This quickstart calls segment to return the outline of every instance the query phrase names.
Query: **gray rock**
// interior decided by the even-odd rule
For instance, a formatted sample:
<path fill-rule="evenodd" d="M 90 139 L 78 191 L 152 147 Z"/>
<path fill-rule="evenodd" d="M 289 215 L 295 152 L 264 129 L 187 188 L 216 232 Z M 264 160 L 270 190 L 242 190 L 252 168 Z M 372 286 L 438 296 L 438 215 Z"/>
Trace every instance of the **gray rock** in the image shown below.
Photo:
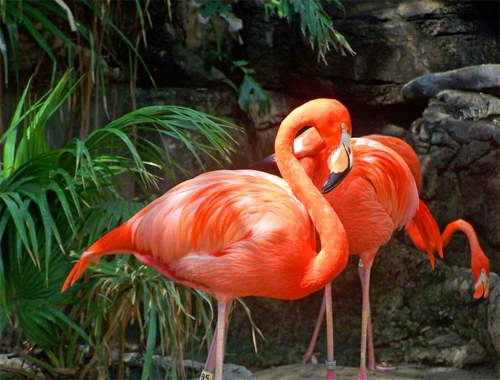
<path fill-rule="evenodd" d="M 134 366 L 139 365 L 142 361 L 142 356 L 137 352 L 125 352 L 122 359 L 123 359 L 124 364 L 128 366 Z M 118 365 L 119 358 L 119 354 L 118 350 L 113 350 L 111 354 L 112 365 Z"/>
<path fill-rule="evenodd" d="M 487 328 L 487 317 L 488 301 L 474 303 L 472 299 L 474 284 L 471 271 L 465 268 L 450 267 L 438 260 L 435 271 L 431 269 L 426 255 L 413 249 L 394 238 L 390 243 L 380 249 L 373 266 L 370 298 L 373 313 L 374 337 L 377 360 L 394 364 L 404 362 L 415 362 L 435 365 L 460 366 L 486 363 L 496 355 Z M 251 329 L 248 325 L 248 318 L 243 310 L 237 310 L 231 321 L 228 337 L 228 352 L 237 353 L 239 364 L 263 367 L 276 366 L 299 361 L 306 348 L 313 330 L 322 295 L 320 292 L 307 298 L 293 302 L 287 301 L 249 298 L 244 301 L 251 309 L 253 317 L 267 341 L 258 340 L 258 356 L 254 352 Z M 353 366 L 359 365 L 359 349 L 361 297 L 356 258 L 352 258 L 347 268 L 333 283 L 333 297 L 335 341 L 336 363 Z M 326 349 L 325 334 L 322 329 L 316 349 L 318 362 L 324 362 Z M 445 255 L 453 256 L 456 252 L 445 250 Z M 492 282 L 496 284 L 496 276 L 492 274 Z"/>
<path fill-rule="evenodd" d="M 392 124 L 387 124 L 381 128 L 380 132 L 382 135 L 386 135 L 396 137 L 403 139 L 404 139 L 408 132 L 407 130 L 399 126 Z"/>
<path fill-rule="evenodd" d="M 417 77 L 405 85 L 402 90 L 403 95 L 407 100 L 416 99 L 423 99 L 432 97 L 436 95 L 440 92 L 447 89 L 453 89 L 477 91 L 489 91 L 493 90 L 497 92 L 500 90 L 500 64 L 483 64 L 485 65 L 472 66 L 444 72 L 424 75 Z"/>
<path fill-rule="evenodd" d="M 490 368 L 484 369 L 478 368 L 468 369 L 461 369 L 431 366 L 402 364 L 404 365 L 397 365 L 395 369 L 391 371 L 369 371 L 368 378 L 371 380 L 393 380 L 397 379 L 420 380 L 498 380 L 497 374 Z M 313 379 L 311 380 L 323 379 L 325 375 L 325 369 L 324 365 L 300 364 L 291 365 L 263 370 L 256 373 L 259 380 L 296 380 Z M 355 366 L 351 367 L 347 367 L 338 365 L 336 371 L 336 380 L 351 380 L 356 378 L 359 368 Z"/>
<path fill-rule="evenodd" d="M 256 380 L 256 378 L 249 370 L 244 367 L 233 364 L 224 364 L 223 380 Z M 199 380 L 199 377 L 197 377 L 191 380 Z"/>
<path fill-rule="evenodd" d="M 45 375 L 40 371 L 40 369 L 33 365 L 30 361 L 25 358 L 17 357 L 10 358 L 6 355 L 0 353 L 0 366 L 5 369 L 0 369 L 0 379 L 4 380 L 15 380 L 26 377 L 26 375 L 33 375 L 41 379 L 45 379 Z"/>
<path fill-rule="evenodd" d="M 461 218 L 467 220 L 475 227 L 482 247 L 489 259 L 493 271 L 500 270 L 500 173 L 498 164 L 500 153 L 499 145 L 500 139 L 500 99 L 492 95 L 458 90 L 444 90 L 431 99 L 421 118 L 412 123 L 408 140 L 415 148 L 422 162 L 424 189 L 422 196 L 429 205 L 434 216 L 442 229 L 451 221 Z M 469 266 L 470 259 L 466 241 L 462 235 L 453 238 L 450 249 L 456 253 L 445 258 L 448 263 Z"/>
<path fill-rule="evenodd" d="M 244 21 L 244 49 L 250 62 L 256 65 L 259 78 L 274 89 L 286 89 L 287 93 L 300 97 L 332 96 L 364 104 L 379 105 L 397 104 L 404 101 L 401 92 L 402 85 L 423 74 L 448 70 L 468 66 L 498 61 L 498 21 L 490 15 L 498 13 L 498 6 L 491 2 L 452 2 L 441 0 L 424 2 L 416 0 L 395 2 L 389 1 L 352 1 L 346 3 L 345 15 L 332 5 L 327 10 L 334 18 L 334 27 L 343 34 L 356 52 L 356 56 L 342 56 L 333 51 L 326 56 L 327 65 L 317 59 L 317 51 L 311 51 L 309 42 L 301 36 L 300 22 L 293 22 L 290 28 L 286 22 L 274 18 L 266 22 L 262 9 L 249 2 L 241 2 L 234 10 Z"/>
<path fill-rule="evenodd" d="M 488 307 L 488 330 L 490 334 L 491 339 L 498 355 L 500 355 L 500 287 L 496 286 L 491 292 L 490 297 L 490 301 Z"/>

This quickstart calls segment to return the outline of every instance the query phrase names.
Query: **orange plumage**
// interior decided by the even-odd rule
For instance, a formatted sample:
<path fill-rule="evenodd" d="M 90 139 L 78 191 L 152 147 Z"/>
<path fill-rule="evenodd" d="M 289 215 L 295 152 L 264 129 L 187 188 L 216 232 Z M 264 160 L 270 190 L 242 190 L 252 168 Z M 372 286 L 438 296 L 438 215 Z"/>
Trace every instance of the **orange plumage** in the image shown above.
<path fill-rule="evenodd" d="M 347 109 L 337 101 L 329 99 L 318 99 L 307 103 L 293 111 L 282 123 L 276 139 L 277 160 L 284 179 L 257 171 L 216 171 L 200 175 L 175 187 L 143 209 L 129 220 L 94 243 L 82 256 L 70 273 L 63 287 L 63 291 L 80 277 L 91 262 L 99 260 L 105 254 L 128 253 L 172 279 L 215 296 L 219 302 L 216 380 L 222 380 L 225 326 L 228 304 L 233 298 L 252 295 L 284 299 L 298 299 L 322 288 L 344 269 L 348 260 L 348 244 L 342 224 L 331 207 L 314 186 L 293 154 L 293 142 L 297 132 L 305 126 L 314 126 L 331 152 L 345 152 L 351 144 L 342 142 L 351 132 L 350 118 Z M 320 254 L 315 251 L 315 234 L 311 218 L 324 244 Z M 334 176 L 333 187 L 340 181 Z"/>
<path fill-rule="evenodd" d="M 462 224 L 450 224 L 441 238 L 437 223 L 423 201 L 418 198 L 422 182 L 421 166 L 418 157 L 411 147 L 403 140 L 387 136 L 371 135 L 358 139 L 353 139 L 354 166 L 347 178 L 333 191 L 325 196 L 340 218 L 347 234 L 351 254 L 361 256 L 364 268 L 360 272 L 364 289 L 369 282 L 366 278 L 366 270 L 370 268 L 378 248 L 388 242 L 395 230 L 404 227 L 416 246 L 428 253 L 432 268 L 434 268 L 434 250 L 443 258 L 442 247 L 448 243 L 446 233 L 451 234 L 457 230 L 462 230 L 468 236 L 472 251 L 473 276 L 476 281 L 475 297 L 486 296 L 489 288 L 489 263 L 479 246 L 473 228 Z M 297 138 L 294 143 L 295 153 L 304 169 L 318 187 L 323 183 L 327 175 L 329 151 L 314 129 L 309 129 Z M 374 361 L 369 302 L 364 302 L 368 295 L 364 290 L 363 313 L 363 336 L 368 331 L 368 339 L 370 347 L 370 361 L 369 368 L 375 369 Z M 364 356 L 366 341 L 362 338 L 362 366 L 357 379 L 365 379 Z M 317 326 L 309 349 L 305 356 L 305 361 L 311 355 L 319 328 Z M 334 343 L 330 337 L 329 345 Z M 323 304 L 322 313 L 325 309 Z"/>
<path fill-rule="evenodd" d="M 313 228 L 309 215 L 300 201 L 294 197 L 285 181 L 277 177 L 257 171 L 239 170 L 235 171 L 219 171 L 202 174 L 175 187 L 143 209 L 120 227 L 106 235 L 88 248 L 66 280 L 63 289 L 77 281 L 88 265 L 102 255 L 121 252 L 131 253 L 143 263 L 153 267 L 170 278 L 223 299 L 253 295 L 285 299 L 301 298 L 323 287 L 322 281 L 315 282 L 303 282 L 310 261 L 316 258 Z M 338 268 L 324 273 L 326 279 L 333 277 L 340 272 Z M 245 281 L 233 281 L 238 278 L 245 278 Z"/>

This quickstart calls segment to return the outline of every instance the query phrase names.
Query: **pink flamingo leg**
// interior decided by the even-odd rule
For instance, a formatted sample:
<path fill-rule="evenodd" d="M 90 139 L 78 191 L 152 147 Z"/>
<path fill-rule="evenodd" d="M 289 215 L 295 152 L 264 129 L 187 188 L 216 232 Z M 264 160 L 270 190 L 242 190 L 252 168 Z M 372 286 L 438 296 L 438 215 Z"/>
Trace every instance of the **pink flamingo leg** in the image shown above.
<path fill-rule="evenodd" d="M 391 366 L 384 366 L 376 365 L 375 363 L 374 346 L 373 342 L 372 323 L 371 308 L 369 300 L 368 302 L 368 324 L 367 329 L 368 351 L 368 369 L 374 371 L 376 370 L 381 371 L 385 371 L 394 370 L 395 368 Z M 364 288 L 364 269 L 362 265 L 362 261 L 360 260 L 358 268 L 358 272 L 360 277 L 362 288 Z"/>
<path fill-rule="evenodd" d="M 217 343 L 216 345 L 217 339 L 217 328 L 213 336 L 207 358 L 204 372 L 213 373 L 214 373 L 215 367 L 215 355 L 216 349 Z M 201 376 L 199 380 L 204 380 Z"/>
<path fill-rule="evenodd" d="M 372 371 L 376 369 L 375 361 L 374 348 L 372 331 L 371 310 L 370 304 L 368 304 L 368 324 L 367 328 L 368 350 L 368 369 Z"/>
<path fill-rule="evenodd" d="M 327 325 L 327 359 L 326 363 L 327 371 L 326 380 L 335 380 L 335 370 L 336 364 L 334 358 L 334 354 L 333 333 L 334 335 L 333 326 L 333 318 L 332 301 L 332 297 L 331 282 L 325 288 L 326 313 Z"/>
<path fill-rule="evenodd" d="M 367 328 L 368 350 L 368 370 L 375 370 L 375 360 L 373 340 L 372 330 L 371 315 L 371 310 L 369 300 L 368 303 L 368 323 Z M 362 289 L 364 289 L 365 285 L 364 277 L 365 273 L 364 266 L 363 268 L 362 260 L 359 260 L 358 271 L 360 278 Z"/>
<path fill-rule="evenodd" d="M 368 323 L 369 315 L 369 296 L 370 274 L 371 268 L 364 268 L 363 278 L 364 277 L 362 313 L 361 334 L 360 364 L 360 369 L 358 373 L 357 380 L 367 380 L 366 365 L 367 336 Z"/>
<path fill-rule="evenodd" d="M 223 378 L 224 353 L 225 349 L 225 333 L 227 314 L 226 316 L 227 302 L 219 302 L 218 307 L 218 321 L 217 326 L 216 361 L 216 375 L 215 380 L 222 380 Z"/>
<path fill-rule="evenodd" d="M 308 348 L 306 352 L 303 357 L 303 362 L 304 364 L 308 362 L 311 358 L 313 354 L 314 349 L 321 327 L 326 308 L 326 291 L 325 293 L 322 302 L 319 314 L 318 315 L 316 324 L 314 332 Z"/>
<path fill-rule="evenodd" d="M 209 375 L 214 373 L 216 361 L 216 351 L 218 336 L 218 329 L 216 329 L 213 336 L 207 358 L 204 370 L 200 376 L 200 380 L 212 380 L 206 378 L 207 373 Z M 232 301 L 228 301 L 225 313 L 225 318 L 227 325 L 229 322 L 229 316 L 232 304 Z"/>

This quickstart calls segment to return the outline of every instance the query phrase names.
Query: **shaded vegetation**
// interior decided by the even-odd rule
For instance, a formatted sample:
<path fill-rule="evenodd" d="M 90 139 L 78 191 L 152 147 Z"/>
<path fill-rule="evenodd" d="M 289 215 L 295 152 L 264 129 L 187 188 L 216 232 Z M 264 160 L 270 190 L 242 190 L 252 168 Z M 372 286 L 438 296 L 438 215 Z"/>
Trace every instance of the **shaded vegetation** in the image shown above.
<path fill-rule="evenodd" d="M 164 138 L 181 142 L 199 162 L 229 158 L 232 140 L 229 130 L 236 127 L 226 121 L 187 108 L 170 106 L 154 106 L 136 110 L 91 133 L 84 139 L 75 138 L 62 147 L 50 147 L 44 133 L 54 113 L 67 105 L 66 101 L 73 94 L 81 80 L 71 79 L 71 73 L 66 73 L 52 89 L 31 105 L 29 87 L 25 89 L 9 127 L 2 137 L 2 169 L 0 179 L 0 323 L 3 345 L 11 348 L 20 347 L 29 353 L 36 347 L 41 347 L 46 368 L 78 368 L 86 363 L 83 374 L 97 365 L 101 372 L 108 366 L 111 345 L 123 349 L 127 326 L 134 320 L 141 327 L 146 353 L 144 379 L 149 375 L 152 353 L 159 342 L 164 353 L 181 360 L 186 346 L 195 344 L 196 331 L 202 324 L 207 331 L 212 318 L 211 303 L 204 294 L 177 285 L 128 256 L 102 263 L 85 281 L 64 294 L 59 293 L 74 257 L 78 257 L 84 248 L 103 234 L 126 220 L 151 200 L 149 190 L 158 182 L 151 169 L 159 169 L 173 176 L 174 170 L 183 167 L 168 154 L 162 144 Z M 129 201 L 126 192 L 130 180 L 142 191 Z M 81 344 L 89 346 L 91 351 L 83 350 Z"/>

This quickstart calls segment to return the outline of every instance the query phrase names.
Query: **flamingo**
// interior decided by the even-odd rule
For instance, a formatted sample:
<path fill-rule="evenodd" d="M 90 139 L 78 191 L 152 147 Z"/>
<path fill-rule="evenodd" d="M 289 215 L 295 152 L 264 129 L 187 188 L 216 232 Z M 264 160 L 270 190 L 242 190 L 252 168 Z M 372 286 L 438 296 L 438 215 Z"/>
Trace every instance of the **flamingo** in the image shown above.
<path fill-rule="evenodd" d="M 462 220 L 458 220 L 449 224 L 441 237 L 439 233 L 439 228 L 436 221 L 423 201 L 419 199 L 419 209 L 405 230 L 417 248 L 428 253 L 432 269 L 435 265 L 433 252 L 437 250 L 440 257 L 443 258 L 443 248 L 447 246 L 453 234 L 458 231 L 465 233 L 468 239 L 471 250 L 471 266 L 475 285 L 474 298 L 489 297 L 489 276 L 490 272 L 489 261 L 482 251 L 473 227 L 468 223 Z M 325 170 L 317 167 L 325 166 L 321 158 L 321 151 L 326 150 L 323 143 L 318 139 L 318 135 L 313 130 L 309 130 L 295 140 L 296 157 L 304 157 L 301 161 L 309 174 L 315 171 Z M 370 135 L 363 138 L 379 142 L 393 150 L 405 161 L 413 176 L 419 192 L 422 184 L 422 177 L 420 163 L 415 152 L 407 143 L 400 139 L 388 136 Z M 370 308 L 368 302 L 368 321 L 367 332 L 369 359 L 368 368 L 372 370 L 378 369 L 383 370 L 392 368 L 376 366 L 374 351 Z M 324 300 L 321 307 L 312 339 L 303 361 L 306 362 L 312 356 L 314 348 L 325 311 L 325 300 Z M 353 239 L 360 240 L 361 245 L 368 236 L 358 232 L 345 225 L 348 238 L 351 248 Z M 344 224 L 345 213 L 336 207 L 334 203 L 330 202 Z M 360 265 L 359 270 L 363 289 L 365 285 L 363 265 Z M 336 193 L 341 191 L 340 187 L 326 197 L 330 200 L 336 198 Z M 354 161 L 358 161 L 356 145 L 353 145 Z M 325 289 L 325 299 L 329 297 Z M 268 165 L 273 160 L 267 160 Z"/>
<path fill-rule="evenodd" d="M 89 265 L 106 255 L 121 253 L 134 255 L 142 264 L 150 266 L 171 279 L 214 296 L 218 302 L 215 380 L 222 380 L 225 338 L 225 325 L 230 302 L 236 297 L 257 296 L 281 299 L 296 299 L 304 297 L 324 287 L 344 269 L 348 260 L 348 244 L 344 229 L 338 217 L 326 200 L 313 184 L 293 154 L 293 144 L 296 134 L 307 125 L 317 129 L 326 146 L 332 150 L 332 171 L 325 183 L 325 192 L 335 187 L 351 167 L 351 163 L 340 159 L 350 150 L 351 121 L 347 110 L 340 102 L 330 99 L 315 99 L 292 111 L 280 126 L 275 144 L 276 160 L 284 179 L 269 174 L 251 170 L 219 171 L 208 172 L 178 185 L 150 204 L 126 222 L 98 240 L 86 250 L 70 272 L 63 286 L 62 292 L 77 281 Z M 316 253 L 314 225 L 323 241 L 321 252 Z M 213 373 L 205 373 L 205 378 L 213 379 Z"/>
<path fill-rule="evenodd" d="M 489 262 L 481 249 L 474 230 L 471 225 L 462 220 L 458 220 L 448 225 L 441 237 L 439 233 L 439 228 L 434 218 L 423 201 L 419 199 L 419 207 L 406 230 L 416 247 L 428 253 L 432 268 L 434 268 L 434 257 L 433 253 L 436 249 L 441 258 L 443 257 L 442 248 L 448 244 L 453 234 L 458 231 L 464 232 L 468 238 L 471 249 L 471 264 L 475 286 L 474 298 L 480 298 L 483 294 L 486 298 L 489 293 Z M 295 140 L 294 146 L 296 155 L 309 175 L 319 181 L 327 167 L 325 155 L 328 151 L 316 132 L 310 128 Z M 338 214 L 345 227 L 351 249 L 351 253 L 365 249 L 367 244 L 367 239 L 371 239 L 372 235 L 368 229 L 359 229 L 356 223 L 356 218 L 361 214 L 355 214 L 353 209 L 342 207 L 342 188 L 348 186 L 349 178 L 344 184 L 326 196 Z M 363 138 L 378 142 L 389 148 L 403 159 L 410 171 L 420 192 L 422 181 L 420 163 L 416 154 L 408 144 L 400 139 L 388 136 L 372 135 Z M 325 311 L 330 309 L 329 301 L 331 292 L 327 287 L 312 339 L 304 358 L 304 363 L 312 356 L 314 347 Z M 375 367 L 371 320 L 369 301 L 367 307 L 363 301 L 363 312 L 368 314 L 367 328 L 369 355 L 369 369 L 390 369 L 390 367 Z M 271 172 L 276 169 L 273 155 L 256 166 Z M 328 328 L 328 320 L 331 314 L 327 314 L 327 325 L 328 351 L 332 351 L 333 339 L 333 331 Z M 373 166 L 369 169 L 379 173 L 379 179 L 383 178 L 384 167 L 379 165 L 376 160 L 372 160 Z M 355 161 L 364 160 L 370 161 L 369 154 L 360 158 L 356 141 L 353 147 Z M 359 271 L 363 289 L 365 292 L 366 275 L 362 259 Z M 364 358 L 362 345 L 361 358 L 362 364 L 358 378 L 365 378 L 366 370 L 363 366 Z M 361 174 L 357 171 L 353 171 L 348 178 Z M 368 212 L 368 205 L 362 205 L 358 207 Z M 385 234 L 386 238 L 392 235 L 392 231 Z M 386 175 L 385 180 L 390 178 Z"/>
<path fill-rule="evenodd" d="M 328 188 L 328 180 L 325 184 L 330 172 L 341 162 L 354 162 L 353 169 L 335 190 L 325 196 L 341 220 L 347 235 L 350 254 L 360 256 L 364 269 L 360 271 L 363 287 L 363 300 L 361 350 L 361 363 L 358 380 L 366 380 L 366 357 L 367 331 L 369 324 L 369 286 L 370 270 L 378 248 L 388 242 L 395 230 L 409 225 L 419 210 L 418 188 L 412 173 L 401 157 L 391 149 L 376 141 L 368 139 L 353 139 L 353 152 L 346 150 L 331 155 L 321 139 L 314 131 L 308 130 L 296 139 L 294 143 L 295 155 L 300 159 L 300 163 L 318 188 L 320 182 L 324 183 L 323 189 Z M 326 380 L 335 380 L 335 364 L 333 350 L 333 326 L 331 296 L 331 284 L 325 286 L 325 298 L 327 317 L 327 369 Z M 347 136 L 343 142 L 347 144 L 351 137 Z M 435 246 L 439 246 L 438 240 Z M 354 158 L 349 157 L 353 154 Z"/>

